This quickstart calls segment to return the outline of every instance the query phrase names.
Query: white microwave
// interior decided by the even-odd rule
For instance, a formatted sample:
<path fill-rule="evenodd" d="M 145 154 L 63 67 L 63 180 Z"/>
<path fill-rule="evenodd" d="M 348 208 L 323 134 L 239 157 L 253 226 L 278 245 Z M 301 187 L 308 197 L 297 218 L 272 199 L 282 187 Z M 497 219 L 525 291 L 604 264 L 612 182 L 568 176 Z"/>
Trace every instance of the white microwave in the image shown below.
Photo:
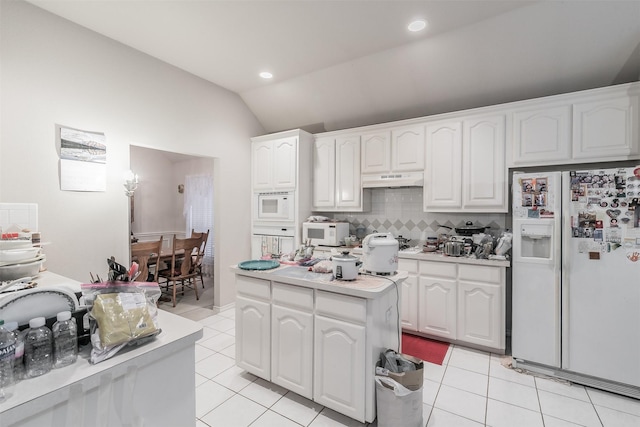
<path fill-rule="evenodd" d="M 293 192 L 264 192 L 264 193 L 254 193 L 254 221 L 294 221 L 295 201 Z"/>
<path fill-rule="evenodd" d="M 313 246 L 340 246 L 344 244 L 344 238 L 349 236 L 349 222 L 304 222 L 302 229 L 302 242 L 309 240 Z"/>

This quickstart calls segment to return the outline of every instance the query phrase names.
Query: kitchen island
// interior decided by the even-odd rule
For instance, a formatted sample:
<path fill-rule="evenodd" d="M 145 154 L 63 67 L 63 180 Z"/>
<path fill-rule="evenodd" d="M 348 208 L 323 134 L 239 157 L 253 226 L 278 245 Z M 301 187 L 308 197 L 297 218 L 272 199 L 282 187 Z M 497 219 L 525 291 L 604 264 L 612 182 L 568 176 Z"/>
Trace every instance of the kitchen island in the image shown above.
<path fill-rule="evenodd" d="M 398 350 L 400 345 L 399 307 L 402 283 L 407 276 L 402 272 L 389 276 L 376 276 L 360 275 L 353 281 L 332 280 L 332 274 L 314 273 L 303 267 L 283 265 L 275 269 L 263 271 L 242 270 L 235 266 L 237 292 L 236 307 L 236 364 L 251 373 L 361 422 L 372 422 L 376 417 L 374 370 L 381 352 L 389 348 Z"/>
<path fill-rule="evenodd" d="M 42 376 L 23 380 L 16 384 L 13 395 L 0 404 L 0 426 L 40 427 L 45 426 L 120 426 L 125 425 L 186 426 L 195 424 L 195 342 L 202 337 L 202 325 L 159 309 L 158 314 L 161 333 L 151 341 L 139 346 L 132 346 L 95 365 L 88 362 L 91 345 L 81 346 L 77 362 L 61 369 L 54 369 Z M 39 287 L 59 286 L 79 292 L 81 283 L 50 272 L 42 272 L 35 280 Z M 163 394 L 167 384 L 171 384 L 170 408 L 166 408 L 167 394 Z"/>

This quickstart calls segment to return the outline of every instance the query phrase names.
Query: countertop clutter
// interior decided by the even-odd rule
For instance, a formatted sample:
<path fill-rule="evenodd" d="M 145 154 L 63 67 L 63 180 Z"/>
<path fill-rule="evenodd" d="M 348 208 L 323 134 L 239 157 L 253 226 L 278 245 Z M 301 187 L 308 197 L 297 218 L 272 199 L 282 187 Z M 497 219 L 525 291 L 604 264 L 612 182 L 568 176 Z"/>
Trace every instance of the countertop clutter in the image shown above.
<path fill-rule="evenodd" d="M 21 380 L 15 386 L 12 396 L 0 404 L 0 416 L 3 426 L 82 425 L 125 425 L 134 423 L 136 419 L 143 419 L 152 425 L 189 425 L 195 418 L 195 342 L 202 337 L 202 325 L 159 309 L 158 316 L 162 331 L 156 338 L 144 345 L 133 346 L 98 364 L 89 363 L 91 344 L 80 346 L 78 360 L 71 365 L 51 371 L 45 375 L 35 378 Z M 37 276 L 38 289 L 59 289 L 71 293 L 80 291 L 80 282 L 46 271 Z M 171 383 L 176 407 L 171 411 L 158 411 L 155 391 L 166 382 Z"/>

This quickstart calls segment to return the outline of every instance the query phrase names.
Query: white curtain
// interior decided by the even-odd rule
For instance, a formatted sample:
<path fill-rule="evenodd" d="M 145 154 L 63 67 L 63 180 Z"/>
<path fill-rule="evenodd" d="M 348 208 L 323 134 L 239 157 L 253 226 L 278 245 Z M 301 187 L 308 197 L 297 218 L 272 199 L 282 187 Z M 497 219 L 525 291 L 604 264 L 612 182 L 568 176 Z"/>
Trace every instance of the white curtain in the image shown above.
<path fill-rule="evenodd" d="M 184 213 L 186 221 L 186 236 L 190 236 L 192 229 L 198 232 L 205 232 L 209 229 L 209 234 L 205 250 L 203 261 L 203 274 L 209 276 L 213 275 L 214 254 L 213 243 L 213 226 L 214 222 L 213 209 L 213 177 L 210 175 L 189 175 L 185 177 L 184 192 Z"/>

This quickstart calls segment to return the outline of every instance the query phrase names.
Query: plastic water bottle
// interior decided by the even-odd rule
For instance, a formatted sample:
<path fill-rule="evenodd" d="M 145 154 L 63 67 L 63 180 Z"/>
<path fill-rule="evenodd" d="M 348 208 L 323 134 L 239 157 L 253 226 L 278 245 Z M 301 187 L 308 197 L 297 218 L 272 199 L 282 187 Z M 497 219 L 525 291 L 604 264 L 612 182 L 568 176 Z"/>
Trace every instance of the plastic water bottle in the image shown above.
<path fill-rule="evenodd" d="M 47 373 L 51 370 L 52 364 L 52 334 L 50 329 L 45 326 L 45 317 L 39 317 L 29 320 L 29 329 L 25 337 L 25 367 L 26 377 L 31 378 L 39 376 Z"/>
<path fill-rule="evenodd" d="M 12 333 L 15 341 L 15 348 L 14 367 L 13 371 L 14 377 L 14 382 L 16 383 L 21 380 L 24 376 L 24 364 L 23 360 L 24 350 L 24 335 L 19 331 L 18 327 L 18 323 L 15 321 L 9 321 L 4 324 L 5 329 Z"/>
<path fill-rule="evenodd" d="M 12 333 L 8 331 L 4 328 L 4 320 L 0 320 L 0 402 L 4 401 L 13 394 L 14 379 L 13 378 L 13 367 L 15 351 L 15 340 Z"/>
<path fill-rule="evenodd" d="M 54 368 L 60 368 L 69 365 L 75 362 L 77 358 L 77 326 L 75 320 L 69 311 L 64 311 L 57 314 L 57 320 L 52 327 L 54 348 Z"/>

